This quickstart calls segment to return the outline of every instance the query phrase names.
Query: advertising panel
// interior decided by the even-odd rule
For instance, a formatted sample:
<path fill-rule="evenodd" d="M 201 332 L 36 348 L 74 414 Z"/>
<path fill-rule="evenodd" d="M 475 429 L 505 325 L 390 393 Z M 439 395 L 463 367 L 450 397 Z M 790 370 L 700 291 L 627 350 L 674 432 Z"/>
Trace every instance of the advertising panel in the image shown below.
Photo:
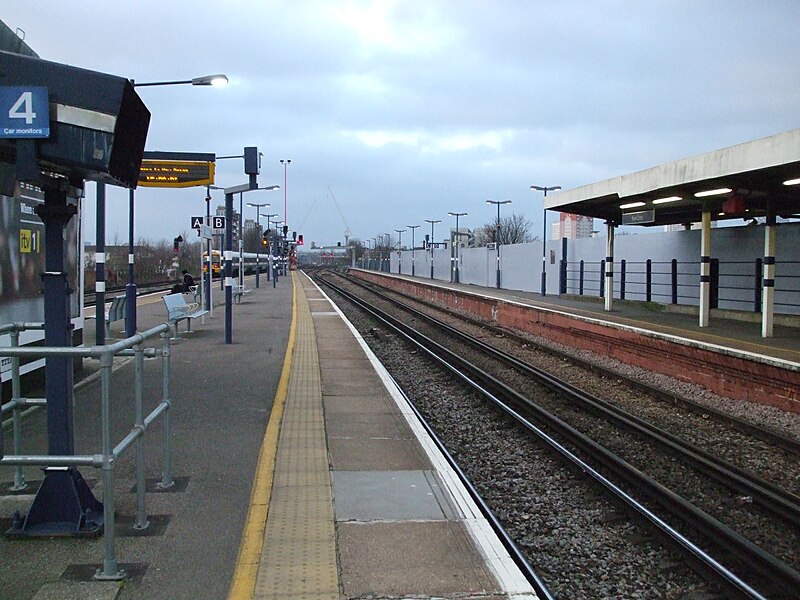
<path fill-rule="evenodd" d="M 17 183 L 12 196 L 0 195 L 0 324 L 15 322 L 44 322 L 43 285 L 41 275 L 45 270 L 44 224 L 35 212 L 35 207 L 44 202 L 44 195 L 41 189 L 31 185 Z M 66 259 L 69 287 L 73 292 L 70 296 L 70 315 L 76 327 L 82 327 L 81 311 L 82 295 L 79 278 L 80 274 L 80 219 L 76 215 L 68 223 L 65 234 Z M 27 331 L 20 336 L 20 344 L 38 343 L 44 336 L 42 331 Z M 10 359 L 2 358 L 0 364 L 1 381 L 7 381 L 10 376 Z M 23 365 L 22 372 L 27 372 L 44 364 L 41 360 Z M 9 335 L 2 335 L 0 339 L 0 346 L 10 346 Z M 77 204 L 80 199 L 74 198 L 69 201 Z"/>

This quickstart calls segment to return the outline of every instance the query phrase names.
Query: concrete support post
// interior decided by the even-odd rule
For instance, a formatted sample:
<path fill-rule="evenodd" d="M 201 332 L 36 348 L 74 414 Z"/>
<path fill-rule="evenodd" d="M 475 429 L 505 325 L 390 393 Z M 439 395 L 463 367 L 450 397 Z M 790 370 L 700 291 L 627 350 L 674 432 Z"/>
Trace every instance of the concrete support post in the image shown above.
<path fill-rule="evenodd" d="M 711 261 L 711 213 L 706 210 L 702 214 L 701 249 L 700 297 L 699 327 L 709 327 L 710 303 Z"/>
<path fill-rule="evenodd" d="M 765 226 L 764 250 L 763 273 L 762 296 L 762 338 L 773 337 L 774 315 L 774 295 L 776 240 L 776 220 L 774 212 L 770 211 Z"/>
<path fill-rule="evenodd" d="M 614 251 L 614 237 L 615 227 L 614 222 L 606 222 L 607 234 L 605 274 L 604 307 L 606 311 L 612 311 L 613 307 L 613 273 Z"/>

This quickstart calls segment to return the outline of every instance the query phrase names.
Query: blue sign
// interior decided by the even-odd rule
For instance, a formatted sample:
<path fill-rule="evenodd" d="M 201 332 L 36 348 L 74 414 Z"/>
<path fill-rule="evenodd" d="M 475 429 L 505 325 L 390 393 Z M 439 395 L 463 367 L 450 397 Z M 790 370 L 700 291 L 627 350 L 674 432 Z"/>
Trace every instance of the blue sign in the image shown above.
<path fill-rule="evenodd" d="M 50 136 L 49 102 L 47 87 L 0 87 L 0 138 L 46 138 Z"/>

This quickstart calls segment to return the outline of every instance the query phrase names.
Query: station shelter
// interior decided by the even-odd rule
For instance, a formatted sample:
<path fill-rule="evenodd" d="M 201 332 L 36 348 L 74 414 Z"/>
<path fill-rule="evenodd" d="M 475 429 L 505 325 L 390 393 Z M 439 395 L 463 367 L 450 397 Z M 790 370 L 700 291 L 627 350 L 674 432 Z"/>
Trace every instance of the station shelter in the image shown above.
<path fill-rule="evenodd" d="M 763 220 L 764 236 L 761 325 L 762 337 L 773 337 L 777 218 L 800 218 L 800 128 L 687 158 L 546 196 L 544 208 L 597 218 L 605 221 L 607 231 L 604 296 L 605 310 L 611 311 L 613 307 L 614 232 L 617 226 L 628 225 L 648 227 L 680 224 L 688 228 L 693 223 L 701 223 L 699 327 L 709 327 L 711 274 L 711 241 L 712 222 L 734 219 Z"/>

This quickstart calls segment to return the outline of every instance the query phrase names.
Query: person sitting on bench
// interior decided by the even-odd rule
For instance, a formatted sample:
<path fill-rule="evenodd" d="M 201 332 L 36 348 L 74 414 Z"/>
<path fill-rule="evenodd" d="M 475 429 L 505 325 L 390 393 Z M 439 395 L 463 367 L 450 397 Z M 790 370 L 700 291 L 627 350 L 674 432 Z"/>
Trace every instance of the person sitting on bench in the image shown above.
<path fill-rule="evenodd" d="M 182 272 L 183 276 L 183 293 L 194 293 L 196 284 L 192 276 L 185 268 Z"/>

